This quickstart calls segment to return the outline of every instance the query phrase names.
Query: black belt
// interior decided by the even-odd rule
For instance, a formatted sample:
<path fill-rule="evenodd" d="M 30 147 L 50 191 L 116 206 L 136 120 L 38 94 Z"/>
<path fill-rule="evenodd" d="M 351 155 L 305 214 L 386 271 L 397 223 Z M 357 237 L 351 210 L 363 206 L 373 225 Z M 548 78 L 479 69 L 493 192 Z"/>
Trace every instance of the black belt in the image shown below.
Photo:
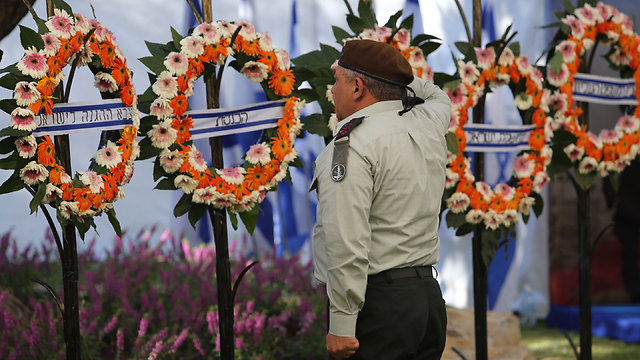
<path fill-rule="evenodd" d="M 411 278 L 415 277 L 422 278 L 433 278 L 432 267 L 430 264 L 425 266 L 418 266 L 401 268 L 397 268 L 386 270 L 377 274 L 371 275 L 368 276 L 368 283 L 378 283 L 385 282 L 390 283 L 394 280 L 406 278 Z"/>

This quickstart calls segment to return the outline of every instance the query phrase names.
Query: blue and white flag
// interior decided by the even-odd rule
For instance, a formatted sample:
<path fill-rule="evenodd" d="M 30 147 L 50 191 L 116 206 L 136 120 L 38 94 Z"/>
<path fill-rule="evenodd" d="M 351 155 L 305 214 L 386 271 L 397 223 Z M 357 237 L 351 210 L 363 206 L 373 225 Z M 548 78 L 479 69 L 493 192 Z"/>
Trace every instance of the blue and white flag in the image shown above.
<path fill-rule="evenodd" d="M 464 126 L 466 138 L 466 151 L 477 152 L 510 152 L 529 149 L 530 147 L 528 143 L 531 131 L 535 128 L 535 125 L 509 125 L 481 124 L 471 123 Z"/>
<path fill-rule="evenodd" d="M 55 135 L 67 134 L 91 130 L 107 130 L 120 129 L 127 125 L 131 125 L 133 116 L 133 108 L 124 106 L 119 98 L 97 102 L 87 102 L 59 104 L 54 107 L 52 115 L 36 115 L 35 120 L 37 127 L 33 132 L 34 136 Z"/>
<path fill-rule="evenodd" d="M 576 73 L 574 77 L 573 96 L 574 100 L 592 103 L 619 105 L 636 105 L 638 101 L 635 96 L 636 90 L 635 82 L 634 78 L 628 78 L 624 79 L 608 77 L 597 75 L 581 73 Z"/>

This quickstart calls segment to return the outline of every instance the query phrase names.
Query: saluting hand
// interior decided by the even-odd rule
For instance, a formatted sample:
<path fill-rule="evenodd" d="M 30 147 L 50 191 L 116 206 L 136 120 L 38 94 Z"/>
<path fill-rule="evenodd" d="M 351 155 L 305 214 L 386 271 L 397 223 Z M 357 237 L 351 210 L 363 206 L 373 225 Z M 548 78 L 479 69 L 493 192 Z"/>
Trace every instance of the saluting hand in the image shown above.
<path fill-rule="evenodd" d="M 346 337 L 336 336 L 328 333 L 326 338 L 327 350 L 331 356 L 338 360 L 346 359 L 354 355 L 356 351 L 359 347 L 359 343 L 356 337 Z"/>

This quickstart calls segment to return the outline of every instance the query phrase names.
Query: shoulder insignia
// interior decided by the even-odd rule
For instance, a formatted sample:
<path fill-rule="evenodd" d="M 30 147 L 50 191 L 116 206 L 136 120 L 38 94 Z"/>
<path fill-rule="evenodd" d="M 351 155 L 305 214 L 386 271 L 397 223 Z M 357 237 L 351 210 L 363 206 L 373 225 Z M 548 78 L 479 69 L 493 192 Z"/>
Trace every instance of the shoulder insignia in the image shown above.
<path fill-rule="evenodd" d="M 338 132 L 335 138 L 337 140 L 341 138 L 349 135 L 352 130 L 356 127 L 361 124 L 364 117 L 359 117 L 351 120 L 343 125 Z"/>

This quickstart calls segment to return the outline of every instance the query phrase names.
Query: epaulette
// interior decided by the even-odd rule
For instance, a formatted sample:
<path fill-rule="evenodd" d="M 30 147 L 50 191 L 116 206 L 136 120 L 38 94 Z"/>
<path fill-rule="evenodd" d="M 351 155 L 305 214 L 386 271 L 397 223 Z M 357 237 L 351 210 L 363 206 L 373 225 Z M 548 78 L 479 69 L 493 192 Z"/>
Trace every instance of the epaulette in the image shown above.
<path fill-rule="evenodd" d="M 349 138 L 348 136 L 352 130 L 360 124 L 361 124 L 364 117 L 358 117 L 360 118 L 355 118 L 343 125 L 338 132 L 334 140 L 334 148 L 331 171 L 331 179 L 336 182 L 342 181 L 346 175 L 349 144 Z"/>

